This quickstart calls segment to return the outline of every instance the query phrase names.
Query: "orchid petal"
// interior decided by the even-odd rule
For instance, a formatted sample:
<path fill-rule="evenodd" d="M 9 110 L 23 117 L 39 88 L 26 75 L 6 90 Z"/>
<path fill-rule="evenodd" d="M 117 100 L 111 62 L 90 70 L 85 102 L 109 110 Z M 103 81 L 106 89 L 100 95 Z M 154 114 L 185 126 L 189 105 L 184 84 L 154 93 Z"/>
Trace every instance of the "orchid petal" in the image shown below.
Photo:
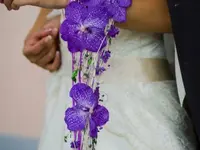
<path fill-rule="evenodd" d="M 104 0 L 81 0 L 80 3 L 81 1 L 84 5 L 88 6 L 92 6 L 93 7 L 101 5 Z"/>
<path fill-rule="evenodd" d="M 78 41 L 73 38 L 72 38 L 68 40 L 68 48 L 71 53 L 73 53 L 78 52 L 83 50 L 83 48 L 82 48 L 80 43 L 78 43 Z"/>
<path fill-rule="evenodd" d="M 119 22 L 125 22 L 126 20 L 126 8 L 122 7 L 121 8 L 116 0 L 113 1 L 115 2 L 111 3 L 105 3 L 106 8 L 107 8 L 110 15 L 112 17 L 114 21 Z"/>
<path fill-rule="evenodd" d="M 76 107 L 71 107 L 73 108 L 68 108 L 65 113 L 65 121 L 67 125 L 67 128 L 71 131 L 76 131 L 83 130 L 85 128 L 88 116 L 88 113 L 85 112 L 81 110 Z"/>
<path fill-rule="evenodd" d="M 113 16 L 113 20 L 117 22 L 125 22 L 126 20 L 126 8 L 120 7 L 118 6 L 116 11 Z"/>
<path fill-rule="evenodd" d="M 83 44 L 82 43 L 84 37 L 84 33 L 80 32 L 76 34 L 75 33 L 72 37 L 71 35 L 69 39 L 68 37 L 68 45 L 69 51 L 73 53 L 74 52 L 83 51 L 85 48 Z"/>
<path fill-rule="evenodd" d="M 109 112 L 108 111 L 104 106 L 98 105 L 94 110 L 94 112 L 92 114 L 92 118 L 97 126 L 102 126 L 106 124 L 108 122 L 109 118 Z"/>
<path fill-rule="evenodd" d="M 86 12 L 87 10 L 84 6 L 77 2 L 72 2 L 66 7 L 65 12 L 65 14 L 67 19 L 77 23 L 80 23 L 81 22 L 83 18 L 82 17 Z"/>
<path fill-rule="evenodd" d="M 70 93 L 70 97 L 72 97 L 72 99 L 76 101 L 77 105 L 80 105 L 84 107 L 91 108 L 95 107 L 95 104 L 96 106 L 98 100 L 95 97 L 93 91 L 91 87 L 83 83 L 79 83 L 75 85 L 74 85 L 71 90 Z"/>
<path fill-rule="evenodd" d="M 95 123 L 91 118 L 90 121 L 90 135 L 92 138 L 96 138 L 97 136 L 98 131 L 97 127 Z"/>
<path fill-rule="evenodd" d="M 108 35 L 113 38 L 117 36 L 116 35 L 119 33 L 119 29 L 117 28 L 113 25 L 111 25 L 109 32 L 108 30 Z"/>
<path fill-rule="evenodd" d="M 100 48 L 100 50 L 106 46 L 107 42 L 105 36 L 104 31 L 98 28 L 90 28 L 90 29 L 92 33 L 93 34 L 87 34 L 87 36 L 85 42 L 85 46 L 88 51 L 97 52 Z"/>
<path fill-rule="evenodd" d="M 99 87 L 96 87 L 95 92 L 94 90 L 94 94 L 97 100 L 99 100 L 99 94 L 100 96 Z"/>
<path fill-rule="evenodd" d="M 105 26 L 108 24 L 109 18 L 110 17 L 108 13 L 107 14 L 107 9 L 104 7 L 91 7 L 93 8 L 89 8 L 88 11 L 89 12 L 85 19 L 83 24 L 85 25 L 83 26 L 90 27 L 94 27 L 98 28 L 105 29 Z"/>
<path fill-rule="evenodd" d="M 126 8 L 120 7 L 118 7 L 118 9 L 114 15 L 113 18 L 114 21 L 119 22 L 125 22 L 126 20 Z"/>
<path fill-rule="evenodd" d="M 66 19 L 61 25 L 60 30 L 61 36 L 64 41 L 66 41 L 71 38 L 75 35 L 77 34 L 78 30 L 78 25 Z"/>
<path fill-rule="evenodd" d="M 132 1 L 130 0 L 118 0 L 119 6 L 122 7 L 127 7 L 131 6 Z"/>

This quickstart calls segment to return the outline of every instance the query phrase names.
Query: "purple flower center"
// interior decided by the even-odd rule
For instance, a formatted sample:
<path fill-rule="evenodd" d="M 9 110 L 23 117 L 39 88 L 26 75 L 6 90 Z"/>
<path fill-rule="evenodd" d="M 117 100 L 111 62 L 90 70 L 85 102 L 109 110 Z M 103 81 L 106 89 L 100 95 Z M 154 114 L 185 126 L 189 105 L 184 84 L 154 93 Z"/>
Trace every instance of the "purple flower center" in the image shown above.
<path fill-rule="evenodd" d="M 85 26 L 81 25 L 80 30 L 82 32 L 88 31 L 87 30 L 87 28 Z"/>
<path fill-rule="evenodd" d="M 85 107 L 81 106 L 83 107 L 79 106 L 81 110 L 85 112 L 89 112 L 90 110 L 90 108 Z"/>
<path fill-rule="evenodd" d="M 93 107 L 90 108 L 82 106 L 78 106 L 78 108 L 85 112 L 89 112 L 91 115 L 93 113 L 95 108 Z"/>
<path fill-rule="evenodd" d="M 89 111 L 90 114 L 94 113 L 93 112 L 93 108 L 90 108 Z"/>
<path fill-rule="evenodd" d="M 105 51 L 102 56 L 101 58 L 105 64 L 106 63 L 107 63 L 109 59 L 111 56 L 111 52 L 109 51 Z"/>
<path fill-rule="evenodd" d="M 88 33 L 91 34 L 92 32 L 92 30 L 88 27 L 86 27 L 83 25 L 80 26 L 80 31 L 84 33 Z"/>

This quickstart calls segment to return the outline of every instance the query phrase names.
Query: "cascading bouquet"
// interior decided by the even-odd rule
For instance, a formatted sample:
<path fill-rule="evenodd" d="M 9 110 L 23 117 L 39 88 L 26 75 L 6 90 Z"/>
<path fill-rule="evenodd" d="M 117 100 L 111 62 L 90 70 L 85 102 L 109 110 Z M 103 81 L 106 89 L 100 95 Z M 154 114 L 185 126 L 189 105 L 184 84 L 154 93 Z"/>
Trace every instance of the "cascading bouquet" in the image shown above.
<path fill-rule="evenodd" d="M 111 55 L 109 48 L 112 38 L 115 38 L 119 31 L 114 25 L 114 22 L 126 22 L 126 10 L 131 4 L 131 0 L 80 0 L 78 1 L 71 1 L 67 6 L 65 10 L 65 17 L 66 17 L 61 26 L 60 31 L 62 39 L 68 43 L 68 48 L 72 56 L 72 87 L 69 94 L 72 99 L 72 106 L 66 110 L 64 119 L 68 130 L 70 130 L 70 137 L 72 137 L 70 143 L 72 149 L 79 150 L 95 150 L 95 146 L 97 142 L 98 133 L 102 128 L 109 120 L 109 112 L 101 103 L 99 89 L 100 85 L 99 81 L 99 77 L 106 69 L 110 67 L 107 62 Z"/>

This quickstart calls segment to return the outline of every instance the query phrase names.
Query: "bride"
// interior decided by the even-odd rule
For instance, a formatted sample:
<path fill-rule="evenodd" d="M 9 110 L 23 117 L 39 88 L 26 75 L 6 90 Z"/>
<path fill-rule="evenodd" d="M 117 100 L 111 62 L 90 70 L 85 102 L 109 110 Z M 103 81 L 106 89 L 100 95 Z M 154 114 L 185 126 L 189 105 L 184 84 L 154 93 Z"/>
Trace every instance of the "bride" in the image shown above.
<path fill-rule="evenodd" d="M 162 38 L 158 32 L 170 32 L 170 22 L 164 0 L 134 0 L 133 3 L 134 8 L 128 10 L 128 19 L 127 23 L 120 25 L 120 33 L 117 38 L 113 40 L 111 48 L 112 56 L 109 63 L 111 67 L 101 76 L 101 85 L 102 89 L 101 94 L 104 105 L 110 110 L 110 120 L 99 134 L 96 150 L 186 150 L 196 150 L 193 132 L 187 115 L 183 108 L 180 106 L 177 94 L 175 81 L 172 76 L 165 56 Z M 62 57 L 62 64 L 59 70 L 51 75 L 47 88 L 46 117 L 39 147 L 39 150 L 71 150 L 70 145 L 67 141 L 68 130 L 66 128 L 63 118 L 66 106 L 71 106 L 71 101 L 68 95 L 71 84 L 71 56 L 68 51 L 66 43 L 61 40 L 60 46 Z M 48 20 L 60 15 L 63 16 L 62 11 L 54 10 L 48 16 Z"/>

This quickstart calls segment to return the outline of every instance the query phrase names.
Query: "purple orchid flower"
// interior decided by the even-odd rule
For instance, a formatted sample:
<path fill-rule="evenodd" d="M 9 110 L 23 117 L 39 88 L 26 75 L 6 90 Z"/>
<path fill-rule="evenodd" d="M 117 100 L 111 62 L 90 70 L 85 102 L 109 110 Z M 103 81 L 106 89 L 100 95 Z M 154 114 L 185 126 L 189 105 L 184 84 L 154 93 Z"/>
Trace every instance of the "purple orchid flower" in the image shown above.
<path fill-rule="evenodd" d="M 105 71 L 107 70 L 103 67 L 97 67 L 96 70 L 96 74 L 97 76 L 100 75 Z"/>
<path fill-rule="evenodd" d="M 113 25 L 111 25 L 110 30 L 109 28 L 108 34 L 110 37 L 115 38 L 118 33 L 119 35 L 119 29 L 117 28 Z"/>
<path fill-rule="evenodd" d="M 81 51 L 85 49 L 89 50 L 87 51 L 97 52 L 99 48 L 101 49 L 106 46 L 105 32 L 105 28 L 109 21 L 109 15 L 106 8 L 101 6 L 97 7 L 91 7 L 93 8 L 83 6 L 77 2 L 71 2 L 66 8 L 66 19 L 62 24 L 60 30 L 61 36 L 64 41 L 68 41 L 68 47 L 70 52 L 74 52 Z"/>
<path fill-rule="evenodd" d="M 71 142 L 70 144 L 71 148 L 79 148 L 81 146 L 81 142 L 79 141 L 74 141 L 76 142 Z"/>
<path fill-rule="evenodd" d="M 99 5 L 106 7 L 111 17 L 114 21 L 119 22 L 125 22 L 126 20 L 126 7 L 127 9 L 130 5 L 131 6 L 132 1 L 130 0 L 81 0 L 81 2 L 88 6 L 96 7 L 97 6 L 101 6 Z"/>
<path fill-rule="evenodd" d="M 101 58 L 104 63 L 107 63 L 109 59 L 111 56 L 111 51 L 108 50 L 104 52 Z"/>
<path fill-rule="evenodd" d="M 109 114 L 108 110 L 104 107 L 98 104 L 99 94 L 99 88 L 98 88 L 93 92 L 92 88 L 87 85 L 83 83 L 79 83 L 75 85 L 71 89 L 70 93 L 70 97 L 76 102 L 76 105 L 71 108 L 68 108 L 65 113 L 65 121 L 69 130 L 72 131 L 77 131 L 84 130 L 87 124 L 89 123 L 90 131 L 90 135 L 92 138 L 97 137 L 97 133 L 98 131 L 97 127 L 100 127 L 106 124 L 109 119 Z"/>

